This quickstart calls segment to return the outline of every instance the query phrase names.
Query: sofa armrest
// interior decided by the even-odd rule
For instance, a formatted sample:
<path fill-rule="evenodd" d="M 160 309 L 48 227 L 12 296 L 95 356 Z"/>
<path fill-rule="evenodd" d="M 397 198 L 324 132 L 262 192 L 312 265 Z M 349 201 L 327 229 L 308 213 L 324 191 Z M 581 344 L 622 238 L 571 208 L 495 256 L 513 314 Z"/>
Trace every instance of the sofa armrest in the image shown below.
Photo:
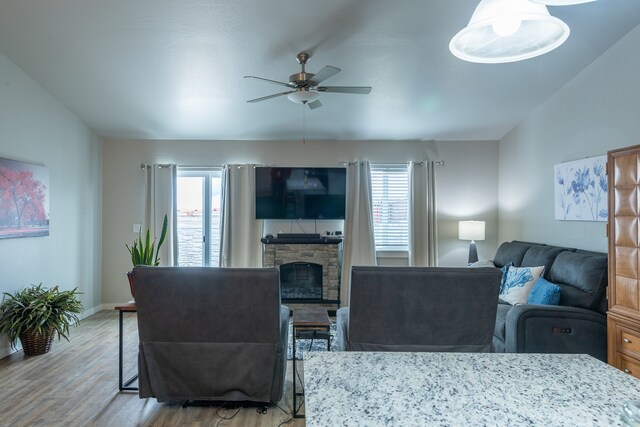
<path fill-rule="evenodd" d="M 286 380 L 287 354 L 288 345 L 289 327 L 290 309 L 286 306 L 280 304 L 280 323 L 279 327 L 280 331 L 279 345 L 276 351 L 276 366 L 274 372 L 274 378 L 271 395 L 274 402 L 278 401 L 282 398 L 284 387 Z"/>
<path fill-rule="evenodd" d="M 505 352 L 522 353 L 571 353 L 588 354 L 603 361 L 607 360 L 607 323 L 605 315 L 589 310 L 575 307 L 542 305 L 516 305 L 508 312 L 505 325 Z"/>
<path fill-rule="evenodd" d="M 337 310 L 336 315 L 336 343 L 335 347 L 336 351 L 347 351 L 348 339 L 349 315 L 349 307 L 344 307 Z"/>

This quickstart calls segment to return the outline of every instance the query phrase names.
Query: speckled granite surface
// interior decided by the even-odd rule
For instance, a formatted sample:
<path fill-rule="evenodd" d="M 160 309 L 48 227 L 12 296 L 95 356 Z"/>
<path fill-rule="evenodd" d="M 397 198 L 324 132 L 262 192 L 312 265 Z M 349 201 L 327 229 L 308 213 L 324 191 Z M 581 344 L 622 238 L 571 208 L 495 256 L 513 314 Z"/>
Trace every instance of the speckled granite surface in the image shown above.
<path fill-rule="evenodd" d="M 640 399 L 640 381 L 589 356 L 583 355 L 534 354 L 424 353 L 394 353 L 319 352 L 305 354 L 304 370 L 306 423 L 307 427 L 322 426 L 608 426 L 621 425 L 619 416 L 624 401 Z"/>

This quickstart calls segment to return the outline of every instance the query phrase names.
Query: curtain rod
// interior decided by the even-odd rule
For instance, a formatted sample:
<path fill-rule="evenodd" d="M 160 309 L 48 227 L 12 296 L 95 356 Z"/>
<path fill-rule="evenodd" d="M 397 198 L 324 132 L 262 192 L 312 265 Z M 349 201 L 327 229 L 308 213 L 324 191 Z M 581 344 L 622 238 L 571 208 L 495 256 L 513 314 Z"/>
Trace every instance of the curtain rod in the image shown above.
<path fill-rule="evenodd" d="M 229 165 L 215 165 L 203 166 L 181 165 L 176 166 L 182 169 L 195 169 L 220 168 L 224 168 Z M 139 168 L 144 169 L 153 167 L 154 165 L 149 164 L 141 163 Z M 355 164 L 359 162 L 351 161 L 353 162 L 338 162 L 343 166 Z M 442 161 L 433 161 L 433 164 L 439 166 L 444 166 L 446 162 Z M 173 164 L 155 164 L 160 168 L 173 166 Z M 419 162 L 413 162 L 416 165 L 424 165 L 426 161 L 421 161 Z M 401 162 L 396 164 L 401 164 L 405 163 L 408 164 L 413 163 L 411 162 Z M 393 163 L 376 163 L 379 164 L 395 164 Z M 255 167 L 260 165 L 253 164 L 254 168 Z"/>
<path fill-rule="evenodd" d="M 426 161 L 421 161 L 419 162 L 409 162 L 389 163 L 374 163 L 377 164 L 391 164 L 389 165 L 398 164 L 396 165 L 414 163 L 414 165 L 424 165 Z M 352 161 L 348 162 L 340 162 L 338 163 L 344 166 L 349 165 L 353 165 L 359 163 L 356 161 Z M 433 164 L 439 166 L 444 166 L 446 162 L 442 161 L 433 161 Z"/>
<path fill-rule="evenodd" d="M 214 165 L 204 166 L 182 165 L 175 165 L 179 168 L 184 169 L 197 169 L 218 168 L 222 168 L 226 165 Z M 155 165 L 142 163 L 140 165 L 140 169 L 144 169 L 153 167 Z M 172 164 L 156 164 L 159 168 L 168 167 L 170 167 L 174 165 Z"/>

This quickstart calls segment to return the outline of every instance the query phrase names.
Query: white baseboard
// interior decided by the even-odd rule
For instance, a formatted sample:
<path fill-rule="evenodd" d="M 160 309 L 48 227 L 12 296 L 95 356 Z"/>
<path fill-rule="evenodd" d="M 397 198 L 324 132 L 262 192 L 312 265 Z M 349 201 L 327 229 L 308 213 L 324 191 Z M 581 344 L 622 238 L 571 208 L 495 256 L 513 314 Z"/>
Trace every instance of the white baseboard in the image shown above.
<path fill-rule="evenodd" d="M 100 311 L 101 307 L 99 304 L 98 306 L 85 310 L 80 314 L 78 316 L 80 320 L 84 319 Z"/>
<path fill-rule="evenodd" d="M 19 350 L 22 348 L 19 342 L 17 344 L 17 349 L 13 349 L 5 338 L 3 337 L 2 341 L 2 345 L 0 347 L 0 359 L 4 358 Z"/>
<path fill-rule="evenodd" d="M 117 303 L 105 303 L 100 306 L 101 308 L 101 310 L 107 310 L 112 311 L 114 310 L 116 306 L 120 306 L 125 305 L 121 302 Z M 130 301 L 127 303 L 129 303 L 134 301 Z"/>
<path fill-rule="evenodd" d="M 22 347 L 19 340 L 16 344 L 16 349 L 11 348 L 9 343 L 5 336 L 0 339 L 0 359 L 4 358 L 22 349 Z M 81 313 L 78 316 L 80 320 L 84 319 L 102 310 L 109 309 L 113 310 L 113 309 L 117 304 L 109 305 L 111 304 L 102 304 L 91 308 L 86 310 Z"/>

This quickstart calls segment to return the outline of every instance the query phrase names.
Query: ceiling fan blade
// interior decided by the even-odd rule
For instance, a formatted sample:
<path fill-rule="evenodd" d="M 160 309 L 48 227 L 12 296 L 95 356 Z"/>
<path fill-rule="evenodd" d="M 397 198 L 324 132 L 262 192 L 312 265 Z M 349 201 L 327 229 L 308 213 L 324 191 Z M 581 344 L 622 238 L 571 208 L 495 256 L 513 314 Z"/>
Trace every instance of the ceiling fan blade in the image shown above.
<path fill-rule="evenodd" d="M 369 94 L 373 88 L 369 87 L 365 87 L 345 86 L 326 86 L 324 87 L 317 87 L 317 91 L 320 92 L 346 93 L 355 94 Z"/>
<path fill-rule="evenodd" d="M 308 105 L 311 110 L 312 108 L 312 110 L 317 108 L 322 107 L 322 102 L 321 104 L 320 100 L 316 100 L 312 102 L 307 104 Z"/>
<path fill-rule="evenodd" d="M 314 85 L 316 85 L 329 78 L 341 71 L 340 69 L 332 66 L 325 66 L 325 67 L 315 74 L 311 80 L 316 84 Z"/>
<path fill-rule="evenodd" d="M 283 82 L 273 80 L 259 77 L 255 76 L 244 76 L 244 78 L 251 78 L 259 80 L 278 85 L 289 87 L 295 87 L 291 85 L 291 84 Z"/>
<path fill-rule="evenodd" d="M 288 91 L 280 93 L 279 93 L 263 97 L 250 100 L 246 101 L 249 103 L 254 103 L 259 102 L 273 98 L 289 94 L 290 93 L 296 91 Z"/>

